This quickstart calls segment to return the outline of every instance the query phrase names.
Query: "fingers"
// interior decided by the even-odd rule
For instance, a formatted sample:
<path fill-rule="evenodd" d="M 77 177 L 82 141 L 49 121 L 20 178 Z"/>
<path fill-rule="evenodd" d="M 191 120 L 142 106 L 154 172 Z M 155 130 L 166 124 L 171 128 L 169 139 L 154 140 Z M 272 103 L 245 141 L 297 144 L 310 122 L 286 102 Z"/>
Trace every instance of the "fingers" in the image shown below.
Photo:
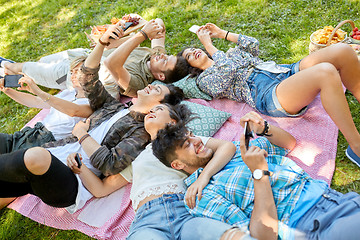
<path fill-rule="evenodd" d="M 185 200 L 189 208 L 194 208 L 196 204 L 196 199 L 195 201 L 196 195 L 196 190 L 193 186 L 189 187 L 186 193 Z"/>
<path fill-rule="evenodd" d="M 246 152 L 245 139 L 245 135 L 242 133 L 240 137 L 240 143 L 239 147 L 241 152 L 241 156 L 245 156 L 245 155 L 247 151 Z"/>
<path fill-rule="evenodd" d="M 67 165 L 75 174 L 79 174 L 80 173 L 80 169 L 77 167 L 77 163 L 75 159 L 76 153 L 72 153 L 68 155 L 67 160 Z"/>

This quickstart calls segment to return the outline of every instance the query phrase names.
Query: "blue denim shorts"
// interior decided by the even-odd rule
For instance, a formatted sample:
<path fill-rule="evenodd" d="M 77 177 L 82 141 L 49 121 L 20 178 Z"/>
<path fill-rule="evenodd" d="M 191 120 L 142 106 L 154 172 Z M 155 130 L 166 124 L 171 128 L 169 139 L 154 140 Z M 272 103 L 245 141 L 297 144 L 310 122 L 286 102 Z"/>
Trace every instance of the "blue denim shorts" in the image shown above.
<path fill-rule="evenodd" d="M 131 226 L 127 240 L 141 240 L 145 239 L 149 240 L 153 239 L 156 240 L 169 239 L 173 240 L 177 239 L 188 240 L 194 239 L 215 240 L 219 240 L 223 233 L 233 227 L 230 225 L 222 222 L 207 218 L 199 217 L 194 217 L 186 210 L 184 202 L 184 194 L 165 194 L 161 197 L 150 201 L 146 203 L 137 210 L 134 220 Z"/>
<path fill-rule="evenodd" d="M 331 240 L 344 239 L 349 240 L 354 239 L 359 239 L 360 235 L 360 195 L 354 192 L 352 192 L 345 194 L 340 193 L 332 189 L 328 188 L 324 193 L 319 201 L 311 208 L 305 214 L 298 223 L 296 227 L 295 239 L 324 239 Z"/>
<path fill-rule="evenodd" d="M 299 67 L 300 61 L 292 64 L 283 64 L 279 66 L 290 68 L 289 69 L 291 70 L 286 73 L 273 73 L 255 68 L 249 77 L 247 81 L 249 87 L 251 92 L 251 96 L 255 102 L 256 108 L 260 113 L 270 116 L 275 117 L 296 117 L 300 116 L 305 113 L 307 107 L 303 108 L 299 113 L 295 114 L 291 114 L 285 111 L 282 107 L 276 95 L 276 89 L 279 83 L 291 76 L 299 71 Z"/>

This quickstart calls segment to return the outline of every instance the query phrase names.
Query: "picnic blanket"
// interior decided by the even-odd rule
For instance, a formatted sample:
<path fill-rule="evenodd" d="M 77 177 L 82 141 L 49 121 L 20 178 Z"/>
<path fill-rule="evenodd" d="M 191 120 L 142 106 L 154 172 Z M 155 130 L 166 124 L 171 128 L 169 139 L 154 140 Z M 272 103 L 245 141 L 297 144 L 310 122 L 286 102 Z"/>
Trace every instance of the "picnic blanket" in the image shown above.
<path fill-rule="evenodd" d="M 56 228 L 63 229 L 74 229 L 92 237 L 99 239 L 125 239 L 134 214 L 129 198 L 130 188 L 130 184 L 124 188 L 113 194 L 113 200 L 119 199 L 117 203 L 113 204 L 113 210 L 111 215 L 104 225 L 97 227 L 90 226 L 91 219 L 100 217 L 101 214 L 95 214 L 101 207 L 101 201 L 107 199 L 92 199 L 80 210 L 73 214 L 69 214 L 66 210 L 50 207 L 43 203 L 37 197 L 30 195 L 23 196 L 14 201 L 9 207 L 37 222 Z M 325 180 L 329 185 L 334 171 L 338 130 L 322 106 L 318 96 L 310 105 L 306 114 L 298 118 L 272 118 L 267 116 L 263 116 L 269 123 L 279 126 L 288 131 L 296 138 L 297 144 L 295 148 L 289 155 L 290 157 L 314 178 Z M 189 101 L 209 106 L 233 114 L 230 118 L 213 137 L 231 141 L 238 140 L 243 130 L 239 123 L 240 117 L 254 109 L 243 103 L 239 103 L 225 99 L 207 101 L 199 99 L 193 99 Z M 100 204 L 93 203 L 100 200 Z M 88 219 L 90 222 L 84 223 Z"/>

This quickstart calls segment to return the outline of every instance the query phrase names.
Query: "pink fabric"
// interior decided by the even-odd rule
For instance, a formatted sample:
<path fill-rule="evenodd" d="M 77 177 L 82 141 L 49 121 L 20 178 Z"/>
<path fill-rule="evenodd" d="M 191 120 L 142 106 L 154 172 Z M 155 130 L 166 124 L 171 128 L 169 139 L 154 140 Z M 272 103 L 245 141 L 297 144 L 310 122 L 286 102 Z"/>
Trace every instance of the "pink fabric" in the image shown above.
<path fill-rule="evenodd" d="M 314 178 L 325 180 L 329 185 L 334 171 L 338 129 L 324 110 L 318 97 L 310 106 L 306 114 L 298 118 L 272 118 L 267 116 L 263 116 L 268 122 L 281 127 L 293 134 L 297 140 L 297 144 L 294 150 L 289 154 L 291 158 L 305 170 Z M 125 239 L 134 216 L 134 212 L 131 206 L 129 198 L 130 190 L 129 184 L 122 199 L 123 203 L 119 209 L 114 209 L 114 216 L 103 226 L 99 228 L 91 227 L 76 219 L 81 210 L 72 215 L 63 209 L 52 208 L 41 202 L 40 198 L 30 195 L 18 198 L 9 207 L 30 218 L 42 224 L 61 229 L 75 229 L 97 239 Z M 225 99 L 208 101 L 197 99 L 191 101 L 231 113 L 231 117 L 215 135 L 214 137 L 231 141 L 238 140 L 243 130 L 239 123 L 240 117 L 253 109 L 245 104 Z"/>

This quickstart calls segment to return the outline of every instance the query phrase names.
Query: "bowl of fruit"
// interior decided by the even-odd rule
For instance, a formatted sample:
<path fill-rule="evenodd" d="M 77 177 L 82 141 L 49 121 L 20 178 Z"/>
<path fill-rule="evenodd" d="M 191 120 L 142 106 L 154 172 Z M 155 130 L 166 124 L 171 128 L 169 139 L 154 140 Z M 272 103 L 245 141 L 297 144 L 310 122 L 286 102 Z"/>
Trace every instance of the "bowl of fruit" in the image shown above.
<path fill-rule="evenodd" d="M 360 44 L 360 32 L 358 28 L 356 26 L 354 29 L 353 27 L 352 33 L 350 35 L 350 39 L 352 43 L 356 44 Z"/>

